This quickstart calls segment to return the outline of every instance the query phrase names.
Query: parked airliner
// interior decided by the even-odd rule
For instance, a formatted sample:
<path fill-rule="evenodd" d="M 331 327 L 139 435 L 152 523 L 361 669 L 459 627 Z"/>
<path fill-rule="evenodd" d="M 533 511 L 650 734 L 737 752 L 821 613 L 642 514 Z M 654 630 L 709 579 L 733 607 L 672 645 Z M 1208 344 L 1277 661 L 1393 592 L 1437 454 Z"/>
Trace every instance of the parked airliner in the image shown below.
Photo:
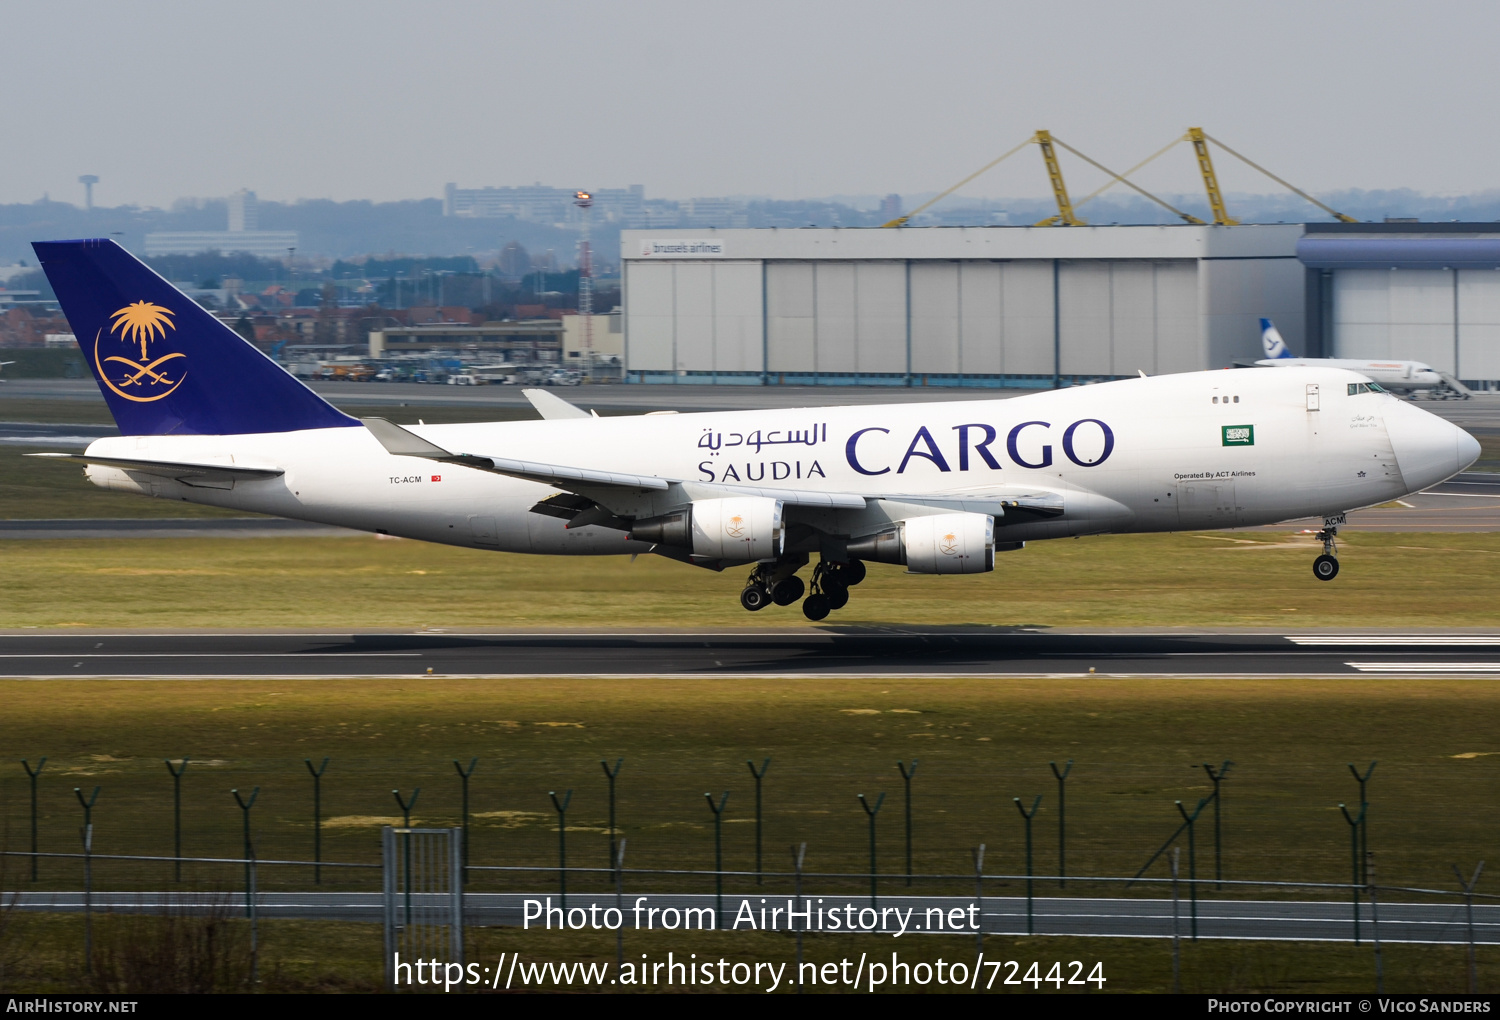
<path fill-rule="evenodd" d="M 1293 356 L 1271 319 L 1261 318 L 1262 344 L 1267 358 L 1254 362 L 1259 367 L 1337 367 L 1357 372 L 1390 391 L 1407 392 L 1439 392 L 1467 399 L 1472 395 L 1470 390 L 1457 381 L 1444 375 L 1423 362 L 1391 359 L 1383 360 L 1300 358 Z"/>
<path fill-rule="evenodd" d="M 1480 445 L 1464 431 L 1373 386 L 1364 375 L 1335 367 L 1201 372 L 1124 380 L 1003 399 L 599 418 L 545 391 L 530 391 L 540 421 L 409 426 L 345 416 L 109 239 L 38 243 L 34 246 L 122 435 L 94 441 L 83 454 L 40 454 L 83 463 L 93 484 L 113 489 L 480 549 L 559 555 L 657 554 L 707 569 L 751 568 L 740 601 L 751 611 L 798 602 L 815 621 L 842 607 L 870 563 L 904 565 L 909 573 L 966 574 L 993 570 L 997 553 L 1018 551 L 1029 541 L 1093 534 L 1225 529 L 1313 517 L 1324 519 L 1314 576 L 1329 581 L 1339 572 L 1334 537 L 1346 511 L 1400 497 L 1447 479 L 1477 459 Z M 797 575 L 817 555 L 809 585 Z"/>

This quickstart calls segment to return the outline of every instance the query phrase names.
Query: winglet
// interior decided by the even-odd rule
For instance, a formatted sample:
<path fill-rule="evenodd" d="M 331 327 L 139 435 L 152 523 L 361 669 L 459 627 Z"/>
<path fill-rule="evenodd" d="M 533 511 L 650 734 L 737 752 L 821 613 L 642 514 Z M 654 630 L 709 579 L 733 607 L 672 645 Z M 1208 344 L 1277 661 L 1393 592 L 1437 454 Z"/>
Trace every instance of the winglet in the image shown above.
<path fill-rule="evenodd" d="M 488 468 L 493 465 L 490 459 L 461 454 L 455 454 L 386 419 L 375 417 L 367 417 L 359 419 L 389 453 L 395 456 L 409 456 Z"/>
<path fill-rule="evenodd" d="M 590 413 L 581 408 L 546 390 L 533 388 L 529 388 L 522 391 L 542 418 L 547 420 L 588 418 L 593 417 Z"/>

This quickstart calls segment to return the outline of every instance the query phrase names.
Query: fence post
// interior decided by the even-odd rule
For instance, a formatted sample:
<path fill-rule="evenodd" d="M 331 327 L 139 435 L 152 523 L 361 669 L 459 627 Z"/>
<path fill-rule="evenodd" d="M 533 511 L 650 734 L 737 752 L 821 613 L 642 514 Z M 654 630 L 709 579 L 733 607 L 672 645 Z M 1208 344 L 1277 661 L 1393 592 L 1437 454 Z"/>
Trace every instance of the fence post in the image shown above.
<path fill-rule="evenodd" d="M 1365 861 L 1365 871 L 1368 881 L 1368 891 L 1371 902 L 1372 936 L 1375 957 L 1376 977 L 1376 995 L 1383 994 L 1383 962 L 1378 925 L 1378 903 L 1377 888 L 1375 884 L 1373 861 L 1373 854 L 1367 854 Z"/>
<path fill-rule="evenodd" d="M 1012 798 L 1024 821 L 1025 831 L 1027 890 L 1027 935 L 1034 934 L 1033 885 L 1032 820 L 1039 809 L 1042 795 L 1037 795 L 1029 813 L 1024 807 L 1019 797 Z"/>
<path fill-rule="evenodd" d="M 310 758 L 304 760 L 306 766 L 313 779 L 314 793 L 314 860 L 315 884 L 321 884 L 321 808 L 320 785 L 321 777 L 329 763 L 330 759 L 326 755 L 318 769 L 313 768 Z"/>
<path fill-rule="evenodd" d="M 1198 934 L 1195 835 L 1195 823 L 1204 807 L 1209 803 L 1210 798 L 1202 798 L 1190 816 L 1180 800 L 1174 802 L 1184 820 L 1189 835 L 1189 876 L 1191 919 L 1191 938 L 1196 941 Z"/>
<path fill-rule="evenodd" d="M 86 973 L 92 974 L 92 911 L 91 906 L 92 878 L 91 862 L 92 844 L 92 823 L 86 823 L 82 831 L 82 839 L 84 850 L 84 902 L 85 924 L 85 967 Z"/>
<path fill-rule="evenodd" d="M 976 947 L 977 959 L 982 961 L 983 949 L 983 867 L 986 844 L 980 844 L 977 849 L 971 851 L 975 869 L 976 887 L 975 899 L 976 905 L 976 915 L 978 919 L 978 929 L 976 933 Z"/>
<path fill-rule="evenodd" d="M 461 824 L 463 834 L 461 872 L 461 885 L 468 885 L 468 870 L 470 857 L 469 842 L 469 780 L 477 766 L 478 758 L 473 756 L 466 771 L 457 760 L 453 760 L 453 765 L 461 780 L 462 793 Z"/>
<path fill-rule="evenodd" d="M 1480 861 L 1471 879 L 1466 882 L 1455 864 L 1451 867 L 1464 893 L 1465 899 L 1467 923 L 1468 967 L 1468 990 L 1471 995 L 1477 993 L 1477 971 L 1476 966 L 1473 909 L 1473 893 L 1484 867 L 1484 861 Z"/>
<path fill-rule="evenodd" d="M 763 884 L 762 843 L 763 830 L 762 825 L 762 781 L 768 769 L 771 759 L 767 756 L 758 772 L 752 760 L 747 760 L 746 764 L 755 782 L 755 828 L 756 832 L 755 843 L 756 880 L 757 885 Z"/>
<path fill-rule="evenodd" d="M 392 866 L 396 858 L 395 830 L 390 826 L 383 826 L 381 831 L 382 839 L 382 892 L 385 970 L 386 988 L 393 991 L 396 987 L 395 955 L 399 941 L 396 932 L 396 872 Z"/>
<path fill-rule="evenodd" d="M 802 886 L 803 865 L 807 843 L 803 842 L 798 846 L 791 848 L 794 867 L 794 892 L 796 907 L 794 917 L 802 915 L 803 907 Z M 801 973 L 803 954 L 803 935 L 808 923 L 804 916 L 802 926 L 795 926 L 797 981 L 798 994 L 802 993 L 803 986 Z"/>
<path fill-rule="evenodd" d="M 30 766 L 28 760 L 23 759 L 22 763 L 30 782 L 30 814 L 31 836 L 31 881 L 37 881 L 38 877 L 38 801 L 37 780 L 48 759 L 43 755 L 34 771 Z"/>
<path fill-rule="evenodd" d="M 1063 769 L 1059 770 L 1054 761 L 1048 763 L 1058 783 L 1059 809 L 1059 888 L 1065 888 L 1066 883 L 1065 850 L 1065 782 L 1069 775 L 1074 762 L 1070 758 Z"/>
<path fill-rule="evenodd" d="M 902 761 L 898 760 L 897 765 L 904 782 L 905 790 L 905 848 L 906 882 L 907 887 L 911 887 L 913 883 L 912 824 L 912 808 L 911 781 L 917 770 L 919 760 L 913 759 L 909 771 Z"/>
<path fill-rule="evenodd" d="M 613 769 L 602 759 L 600 763 L 608 782 L 608 823 L 609 855 L 611 864 L 613 868 L 616 852 L 615 838 L 616 834 L 616 779 L 623 765 L 623 757 L 617 759 Z"/>
<path fill-rule="evenodd" d="M 101 788 L 96 785 L 89 798 L 85 799 L 80 788 L 74 788 L 75 795 L 84 811 L 84 825 L 82 833 L 84 849 L 85 885 L 85 951 L 87 972 L 92 974 L 92 929 L 91 906 L 92 872 L 91 868 L 92 840 L 92 828 L 91 813 Z"/>
<path fill-rule="evenodd" d="M 464 867 L 466 842 L 465 833 L 461 827 L 448 829 L 449 839 L 449 885 L 450 915 L 449 948 L 450 962 L 464 963 L 465 954 Z"/>
<path fill-rule="evenodd" d="M 1354 945 L 1360 945 L 1359 918 L 1359 893 L 1361 882 L 1361 866 L 1359 850 L 1359 833 L 1364 814 L 1363 807 L 1357 817 L 1351 817 L 1344 803 L 1339 803 L 1339 808 L 1345 820 L 1350 825 L 1351 841 L 1351 888 L 1354 934 Z"/>
<path fill-rule="evenodd" d="M 876 844 L 876 818 L 886 796 L 883 791 L 878 797 L 872 809 L 863 793 L 856 795 L 868 818 L 869 828 L 870 888 L 871 908 L 877 907 L 877 867 Z"/>
<path fill-rule="evenodd" d="M 242 798 L 237 789 L 232 789 L 231 793 L 242 811 L 243 831 L 243 851 L 245 863 L 245 883 L 247 890 L 251 880 L 250 872 L 251 866 L 250 862 L 251 842 L 249 814 L 257 799 L 260 791 L 258 785 L 253 791 L 248 801 Z M 247 916 L 253 916 L 250 905 L 247 901 Z"/>
<path fill-rule="evenodd" d="M 170 760 L 164 760 L 164 764 L 173 778 L 174 796 L 174 859 L 174 881 L 181 882 L 181 824 L 180 809 L 181 805 L 180 790 L 180 780 L 190 760 L 185 755 L 180 761 L 180 765 L 175 768 Z"/>
<path fill-rule="evenodd" d="M 722 886 L 723 880 L 721 832 L 722 816 L 730 791 L 725 791 L 717 806 L 709 792 L 704 794 L 710 809 L 714 815 L 716 904 L 715 930 L 722 930 Z"/>
<path fill-rule="evenodd" d="M 404 886 L 405 890 L 404 894 L 405 918 L 407 924 L 411 923 L 411 834 L 406 830 L 403 835 Z M 421 788 L 416 786 L 409 801 L 403 800 L 399 790 L 393 789 L 392 793 L 403 815 L 403 829 L 411 830 L 411 812 L 417 802 Z"/>
<path fill-rule="evenodd" d="M 549 791 L 548 795 L 558 815 L 559 855 L 559 876 L 561 905 L 566 911 L 566 881 L 565 816 L 573 794 L 573 790 L 569 789 L 560 801 L 555 791 Z"/>
<path fill-rule="evenodd" d="M 1352 763 L 1348 763 L 1349 770 L 1358 783 L 1360 791 L 1360 830 L 1359 859 L 1363 864 L 1367 863 L 1369 851 L 1368 844 L 1367 818 L 1368 812 L 1367 784 L 1378 762 L 1372 761 L 1362 776 Z M 1359 881 L 1368 884 L 1368 873 L 1362 870 Z"/>
<path fill-rule="evenodd" d="M 258 982 L 258 939 L 257 884 L 256 857 L 252 843 L 247 848 L 247 881 L 246 895 L 249 913 L 251 932 L 250 957 L 250 986 L 252 990 Z"/>
<path fill-rule="evenodd" d="M 1179 885 L 1180 847 L 1173 847 L 1170 859 L 1170 866 L 1172 882 L 1172 949 L 1173 971 L 1173 994 L 1181 994 L 1180 973 L 1180 928 Z"/>
<path fill-rule="evenodd" d="M 1214 827 L 1215 862 L 1215 875 L 1216 889 L 1222 890 L 1221 833 L 1221 782 L 1229 770 L 1235 763 L 1226 759 L 1216 771 L 1210 763 L 1203 763 L 1202 767 L 1213 783 Z"/>
<path fill-rule="evenodd" d="M 624 928 L 623 917 L 623 869 L 627 840 L 621 839 L 618 844 L 618 851 L 614 860 L 616 895 L 616 908 L 620 913 L 621 923 L 616 930 L 617 954 L 617 973 L 623 973 L 624 960 L 623 945 L 623 932 Z"/>

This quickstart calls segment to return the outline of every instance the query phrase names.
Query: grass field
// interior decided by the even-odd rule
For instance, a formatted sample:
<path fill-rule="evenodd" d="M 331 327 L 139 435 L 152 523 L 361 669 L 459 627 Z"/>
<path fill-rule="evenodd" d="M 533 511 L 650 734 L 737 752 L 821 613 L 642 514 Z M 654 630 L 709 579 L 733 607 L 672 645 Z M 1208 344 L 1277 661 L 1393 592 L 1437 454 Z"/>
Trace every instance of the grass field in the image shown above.
<path fill-rule="evenodd" d="M 746 614 L 736 599 L 747 571 L 708 572 L 654 556 L 574 558 L 503 554 L 367 536 L 345 538 L 48 540 L 0 542 L 0 571 L 8 593 L 0 609 L 0 627 L 585 627 L 798 628 L 811 626 L 794 606 Z M 846 608 L 826 621 L 833 626 L 1265 627 L 1405 627 L 1494 626 L 1500 593 L 1500 534 L 1386 534 L 1351 532 L 1340 539 L 1343 573 L 1331 584 L 1316 581 L 1309 568 L 1318 546 L 1289 530 L 1099 537 L 1038 543 L 999 557 L 994 573 L 972 576 L 907 576 L 899 566 L 875 565 Z"/>
<path fill-rule="evenodd" d="M 0 748 L 9 760 L 50 758 L 40 783 L 43 849 L 71 851 L 81 813 L 71 790 L 103 787 L 94 815 L 99 853 L 162 853 L 170 849 L 171 782 L 162 759 L 192 758 L 184 779 L 185 849 L 191 855 L 236 856 L 241 815 L 228 791 L 262 789 L 252 817 L 262 858 L 306 859 L 311 850 L 311 782 L 301 760 L 334 759 L 323 781 L 326 855 L 335 860 L 374 861 L 377 828 L 401 814 L 390 791 L 422 788 L 413 820 L 447 826 L 458 819 L 460 786 L 451 761 L 480 758 L 472 789 L 473 863 L 547 867 L 556 862 L 556 822 L 547 791 L 576 790 L 568 821 L 573 864 L 606 866 L 606 786 L 598 761 L 626 758 L 619 782 L 619 816 L 634 868 L 712 867 L 712 820 L 702 793 L 732 791 L 725 825 L 726 868 L 753 868 L 753 787 L 745 761 L 774 759 L 765 783 L 767 868 L 785 871 L 787 845 L 807 840 L 810 870 L 867 871 L 865 818 L 854 795 L 889 794 L 879 825 L 884 870 L 902 870 L 899 760 L 921 760 L 914 790 L 917 871 L 953 874 L 969 870 L 968 849 L 985 841 L 992 873 L 1022 872 L 1022 827 L 1011 798 L 1045 795 L 1038 828 L 1040 869 L 1055 867 L 1055 784 L 1046 762 L 1076 759 L 1068 790 L 1070 874 L 1131 875 L 1178 824 L 1175 799 L 1192 805 L 1211 788 L 1199 764 L 1234 760 L 1223 803 L 1228 878 L 1343 881 L 1348 871 L 1347 829 L 1335 805 L 1358 798 L 1344 763 L 1380 760 L 1371 788 L 1371 848 L 1379 854 L 1383 882 L 1448 886 L 1448 865 L 1484 857 L 1500 835 L 1500 816 L 1489 810 L 1500 782 L 1500 685 L 1488 681 L 1320 680 L 657 680 L 653 681 L 412 679 L 4 682 Z M 19 763 L 0 771 L 6 833 L 14 849 L 26 831 L 27 781 Z M 160 883 L 162 869 L 100 863 L 95 874 L 129 882 Z M 77 862 L 46 862 L 41 877 L 47 886 L 78 887 Z M 267 869 L 266 887 L 307 887 L 306 869 Z M 200 871 L 194 882 L 239 881 L 232 868 Z M 525 889 L 549 884 L 544 875 L 506 883 Z M 368 882 L 368 875 L 325 877 L 325 882 Z"/>

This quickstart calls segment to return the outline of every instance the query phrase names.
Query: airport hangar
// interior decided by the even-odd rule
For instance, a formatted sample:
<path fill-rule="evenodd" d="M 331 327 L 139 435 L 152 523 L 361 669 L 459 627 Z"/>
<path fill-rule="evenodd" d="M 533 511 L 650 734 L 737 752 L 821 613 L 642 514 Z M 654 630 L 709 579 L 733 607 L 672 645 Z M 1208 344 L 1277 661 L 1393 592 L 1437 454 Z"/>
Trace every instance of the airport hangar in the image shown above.
<path fill-rule="evenodd" d="M 626 380 L 641 383 L 1046 387 L 1130 376 L 1221 368 L 1261 357 L 1259 318 L 1270 317 L 1298 356 L 1419 359 L 1480 389 L 1500 389 L 1500 223 L 1405 223 L 1144 226 L 647 230 L 622 231 L 622 290 Z"/>

